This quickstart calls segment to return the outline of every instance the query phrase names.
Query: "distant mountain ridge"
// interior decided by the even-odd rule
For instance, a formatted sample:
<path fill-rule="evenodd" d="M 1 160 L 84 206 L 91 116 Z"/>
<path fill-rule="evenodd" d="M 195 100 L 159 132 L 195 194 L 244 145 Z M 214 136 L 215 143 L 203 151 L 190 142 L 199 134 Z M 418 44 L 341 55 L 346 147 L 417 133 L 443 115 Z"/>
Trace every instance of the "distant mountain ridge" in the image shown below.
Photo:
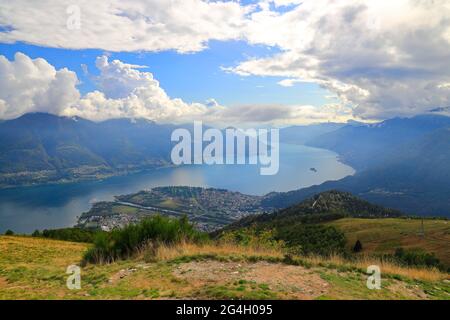
<path fill-rule="evenodd" d="M 339 154 L 341 159 L 359 171 L 378 165 L 391 158 L 395 158 L 398 153 L 400 148 L 413 143 L 421 139 L 426 135 L 431 133 L 437 130 L 450 127 L 450 117 L 439 115 L 426 114 L 410 118 L 396 118 L 387 120 L 376 124 L 354 125 L 349 125 L 313 138 L 307 141 L 306 144 L 315 147 L 323 148 L 334 151 Z"/>
<path fill-rule="evenodd" d="M 33 113 L 24 115 L 16 119 L 0 122 L 0 185 L 18 185 L 32 183 L 41 183 L 90 177 L 105 176 L 140 169 L 150 168 L 163 165 L 168 163 L 171 149 L 170 136 L 175 126 L 169 125 L 160 125 L 144 119 L 117 119 L 100 122 L 95 122 L 77 117 L 63 117 L 42 113 Z"/>
<path fill-rule="evenodd" d="M 334 123 L 330 122 L 328 123 L 314 124 L 310 125 L 296 126 L 287 127 L 280 130 L 280 142 L 284 143 L 293 144 L 297 144 L 301 145 L 306 143 L 312 139 L 337 130 L 346 126 L 348 124 L 342 123 Z"/>
<path fill-rule="evenodd" d="M 329 181 L 320 185 L 284 193 L 274 194 L 266 200 L 268 205 L 276 207 L 283 207 L 297 203 L 317 193 L 335 189 L 350 192 L 369 201 L 382 205 L 398 209 L 408 213 L 432 216 L 450 216 L 450 117 L 438 115 L 424 115 L 411 118 L 388 120 L 379 124 L 351 127 L 345 127 L 311 140 L 308 144 L 313 146 L 331 149 L 339 153 L 342 159 L 358 169 L 356 174 L 337 181 Z"/>
<path fill-rule="evenodd" d="M 340 123 L 330 122 L 313 124 L 305 125 L 292 126 L 280 129 L 280 142 L 282 143 L 304 145 L 310 141 L 325 135 L 326 134 L 334 132 L 344 127 L 363 126 L 366 124 L 364 123 L 350 120 L 345 123 Z"/>

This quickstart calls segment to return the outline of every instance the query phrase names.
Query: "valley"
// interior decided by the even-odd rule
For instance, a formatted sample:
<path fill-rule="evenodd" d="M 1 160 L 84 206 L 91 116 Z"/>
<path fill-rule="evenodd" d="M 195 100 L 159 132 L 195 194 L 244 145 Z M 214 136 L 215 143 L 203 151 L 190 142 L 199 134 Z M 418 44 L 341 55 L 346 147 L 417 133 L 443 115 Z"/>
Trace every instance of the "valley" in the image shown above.
<path fill-rule="evenodd" d="M 209 181 L 191 181 L 176 185 L 206 186 L 240 191 L 244 193 L 263 195 L 273 191 L 281 192 L 278 198 L 274 197 L 272 206 L 280 208 L 299 202 L 317 193 L 333 189 L 350 192 L 372 202 L 412 214 L 432 216 L 448 216 L 450 211 L 448 199 L 449 190 L 449 136 L 450 118 L 432 112 L 409 118 L 395 118 L 372 124 L 354 122 L 344 123 L 327 123 L 288 127 L 280 130 L 280 139 L 283 144 L 280 151 L 280 172 L 271 178 L 260 177 L 256 169 L 248 168 L 242 171 L 239 165 L 225 168 L 206 169 Z M 62 117 L 41 113 L 30 113 L 16 119 L 0 122 L 0 188 L 91 180 L 95 181 L 115 176 L 122 176 L 144 171 L 149 171 L 170 166 L 170 134 L 178 126 L 158 124 L 144 119 L 114 119 L 101 122 L 95 122 L 76 117 Z M 357 172 L 337 161 L 338 159 L 354 167 Z M 170 186 L 170 180 L 158 185 Z M 328 153 L 323 149 L 332 150 L 337 154 Z M 244 186 L 245 180 L 254 182 Z M 181 126 L 189 131 L 192 126 Z M 237 177 L 245 172 L 240 182 Z M 225 181 L 220 180 L 219 176 L 226 177 Z M 296 159 L 294 153 L 301 153 Z"/>
<path fill-rule="evenodd" d="M 260 176 L 258 168 L 254 166 L 239 165 L 223 166 L 189 166 L 167 167 L 126 174 L 103 179 L 93 179 L 89 181 L 79 181 L 75 183 L 60 183 L 0 189 L 0 234 L 9 229 L 22 233 L 31 233 L 37 229 L 49 229 L 69 227 L 77 223 L 78 217 L 84 212 L 89 211 L 95 202 L 113 201 L 115 196 L 120 195 L 133 194 L 143 190 L 149 190 L 156 187 L 171 186 L 190 186 L 231 190 L 235 192 L 255 196 L 261 196 L 277 191 L 282 192 L 323 183 L 328 180 L 336 180 L 354 173 L 351 168 L 339 162 L 335 153 L 326 150 L 294 145 L 282 145 L 280 152 L 280 172 L 274 176 Z M 312 166 L 318 169 L 317 173 L 309 171 Z"/>

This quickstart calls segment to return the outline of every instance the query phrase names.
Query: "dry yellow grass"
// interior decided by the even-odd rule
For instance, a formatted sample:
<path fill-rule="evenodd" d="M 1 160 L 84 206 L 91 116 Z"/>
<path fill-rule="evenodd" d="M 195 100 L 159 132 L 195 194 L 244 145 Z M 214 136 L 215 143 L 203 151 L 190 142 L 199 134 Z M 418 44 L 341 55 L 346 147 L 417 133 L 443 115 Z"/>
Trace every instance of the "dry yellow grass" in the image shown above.
<path fill-rule="evenodd" d="M 284 255 L 280 250 L 262 248 L 258 248 L 246 246 L 240 246 L 228 243 L 210 244 L 196 244 L 185 242 L 172 246 L 162 244 L 156 247 L 152 253 L 155 260 L 160 261 L 165 261 L 188 256 L 208 255 L 223 256 L 239 256 L 252 257 L 250 256 L 265 258 L 277 258 L 282 259 Z M 141 254 L 145 254 L 145 250 L 149 250 L 149 248 L 145 248 Z"/>
<path fill-rule="evenodd" d="M 153 249 L 152 258 L 158 261 L 168 261 L 183 257 L 196 256 L 236 257 L 257 257 L 261 259 L 278 259 L 281 261 L 284 257 L 284 252 L 279 250 L 263 248 L 257 248 L 237 245 L 229 243 L 199 245 L 185 242 L 175 246 L 161 245 Z M 383 274 L 390 275 L 397 275 L 417 280 L 432 281 L 441 281 L 446 279 L 450 279 L 450 275 L 433 268 L 417 268 L 401 266 L 393 262 L 380 259 L 364 255 L 359 256 L 357 260 L 353 261 L 346 260 L 341 256 L 337 255 L 325 258 L 320 256 L 306 257 L 300 256 L 295 258 L 316 267 L 324 266 L 353 267 L 364 270 L 369 266 L 374 265 L 379 266 Z M 145 255 L 146 249 L 144 249 L 140 255 Z"/>
<path fill-rule="evenodd" d="M 450 280 L 450 275 L 442 272 L 434 268 L 418 268 L 402 266 L 391 261 L 384 260 L 365 255 L 361 255 L 354 261 L 349 261 L 338 255 L 326 258 L 320 257 L 306 257 L 305 260 L 314 265 L 318 265 L 331 264 L 336 266 L 349 267 L 356 267 L 363 270 L 372 265 L 380 266 L 381 273 L 391 275 L 397 275 L 417 280 L 432 281 Z"/>

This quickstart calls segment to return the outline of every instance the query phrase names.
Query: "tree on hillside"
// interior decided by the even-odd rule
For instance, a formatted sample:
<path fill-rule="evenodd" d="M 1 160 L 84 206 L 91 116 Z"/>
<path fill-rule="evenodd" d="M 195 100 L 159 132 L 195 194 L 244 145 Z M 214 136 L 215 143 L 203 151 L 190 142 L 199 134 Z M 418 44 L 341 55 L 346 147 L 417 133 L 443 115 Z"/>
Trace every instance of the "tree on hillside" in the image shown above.
<path fill-rule="evenodd" d="M 360 240 L 357 240 L 353 248 L 353 252 L 356 253 L 361 252 L 363 248 L 362 246 L 362 242 L 361 244 Z"/>
<path fill-rule="evenodd" d="M 38 230 L 36 230 L 32 233 L 32 237 L 40 237 L 41 235 L 40 231 Z"/>

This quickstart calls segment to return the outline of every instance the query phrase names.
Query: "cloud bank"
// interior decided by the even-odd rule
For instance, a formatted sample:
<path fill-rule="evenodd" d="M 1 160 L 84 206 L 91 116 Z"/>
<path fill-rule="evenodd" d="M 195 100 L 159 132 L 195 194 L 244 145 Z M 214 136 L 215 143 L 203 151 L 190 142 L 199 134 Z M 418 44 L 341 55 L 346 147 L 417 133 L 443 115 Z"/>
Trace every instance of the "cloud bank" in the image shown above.
<path fill-rule="evenodd" d="M 8 32 L 0 32 L 0 41 L 6 43 L 20 41 L 38 45 L 76 49 L 103 49 L 109 51 L 151 51 L 174 50 L 181 53 L 196 52 L 205 49 L 208 40 L 229 40 L 239 38 L 246 21 L 245 17 L 250 7 L 242 6 L 237 2 L 227 1 L 171 0 L 96 0 L 43 0 L 37 1 L 16 0 L 0 2 L 0 25 L 8 26 Z M 80 28 L 75 28 L 74 17 L 79 12 Z"/>
<path fill-rule="evenodd" d="M 99 89 L 81 96 L 76 86 L 79 82 L 76 74 L 65 68 L 58 71 L 43 58 L 33 59 L 21 53 L 16 53 L 14 61 L 7 60 L 4 56 L 0 56 L 0 118 L 11 119 L 29 112 L 45 112 L 68 116 L 78 116 L 96 121 L 100 121 L 113 118 L 144 118 L 163 123 L 182 123 L 200 120 L 206 123 L 221 126 L 236 125 L 281 124 L 290 123 L 326 121 L 331 118 L 346 120 L 350 115 L 350 111 L 343 112 L 339 107 L 319 108 L 311 106 L 244 106 L 229 108 L 222 106 L 213 99 L 200 103 L 186 103 L 182 99 L 169 97 L 151 72 L 143 71 L 143 67 L 124 63 L 118 60 L 109 61 L 108 56 L 97 57 L 96 66 L 100 72 L 95 80 Z"/>
<path fill-rule="evenodd" d="M 246 31 L 246 37 L 250 43 L 271 45 L 280 48 L 282 52 L 270 57 L 250 59 L 226 70 L 243 75 L 279 76 L 287 78 L 279 84 L 290 87 L 299 81 L 314 81 L 337 95 L 343 104 L 351 105 L 354 109 L 354 116 L 370 119 L 381 119 L 396 116 L 408 116 L 426 111 L 436 106 L 450 106 L 450 27 L 450 2 L 443 0 L 398 0 L 394 1 L 330 0 L 307 1 L 287 12 L 279 13 L 267 8 L 250 15 L 250 22 Z"/>

